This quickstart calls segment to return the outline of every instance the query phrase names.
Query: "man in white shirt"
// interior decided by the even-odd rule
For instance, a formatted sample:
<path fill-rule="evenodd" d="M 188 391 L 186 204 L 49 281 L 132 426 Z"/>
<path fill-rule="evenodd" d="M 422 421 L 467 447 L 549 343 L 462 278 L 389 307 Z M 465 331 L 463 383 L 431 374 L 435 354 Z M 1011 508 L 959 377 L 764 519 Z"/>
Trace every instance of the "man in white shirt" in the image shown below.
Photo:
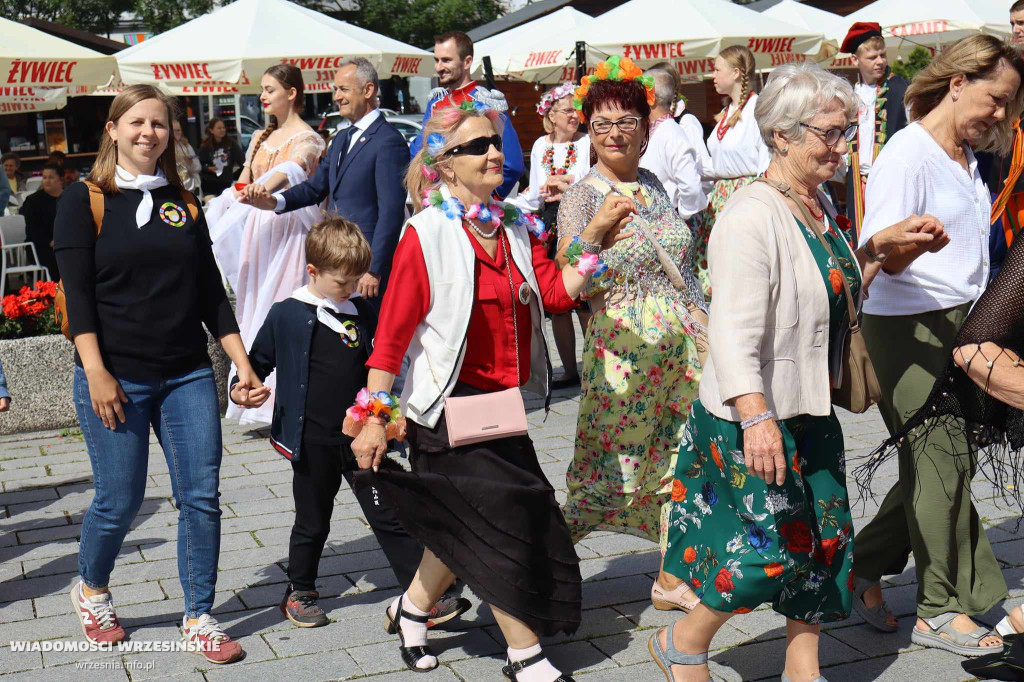
<path fill-rule="evenodd" d="M 671 74 L 663 69 L 652 68 L 645 73 L 655 78 L 655 104 L 650 117 L 651 133 L 646 153 L 641 159 L 640 166 L 649 170 L 655 174 L 664 187 L 674 208 L 683 219 L 688 219 L 708 206 L 708 198 L 700 186 L 703 167 L 702 158 L 707 155 L 701 133 L 694 135 L 692 131 L 675 122 L 672 117 L 673 106 L 675 102 L 675 83 Z"/>
<path fill-rule="evenodd" d="M 853 86 L 858 98 L 858 137 L 850 146 L 847 180 L 847 215 L 854 227 L 856 237 L 860 232 L 865 212 L 864 204 L 865 188 L 872 164 L 886 142 L 897 132 L 907 125 L 908 120 L 903 101 L 908 84 L 906 80 L 892 73 L 888 67 L 885 42 L 879 24 L 870 22 L 857 22 L 851 27 L 840 48 L 841 52 L 852 54 L 852 60 L 859 72 L 859 81 Z"/>

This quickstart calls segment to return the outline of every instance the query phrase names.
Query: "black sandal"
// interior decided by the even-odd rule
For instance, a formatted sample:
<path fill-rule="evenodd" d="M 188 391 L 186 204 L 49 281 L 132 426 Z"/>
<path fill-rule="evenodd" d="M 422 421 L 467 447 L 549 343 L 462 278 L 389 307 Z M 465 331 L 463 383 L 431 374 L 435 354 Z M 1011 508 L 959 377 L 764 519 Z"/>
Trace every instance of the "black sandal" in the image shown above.
<path fill-rule="evenodd" d="M 541 653 L 523 661 L 512 663 L 510 662 L 502 668 L 502 674 L 508 682 L 518 682 L 517 673 L 539 662 L 546 660 L 546 656 Z M 560 674 L 554 682 L 575 682 L 573 678 L 564 674 Z"/>
<path fill-rule="evenodd" d="M 419 661 L 428 656 L 437 658 L 428 645 L 407 647 L 404 641 L 404 637 L 400 624 L 400 619 L 404 617 L 414 622 L 427 624 L 429 620 L 428 616 L 420 616 L 402 611 L 402 598 L 400 597 L 398 604 L 399 617 L 395 618 L 390 614 L 390 604 L 385 611 L 387 622 L 385 630 L 389 635 L 398 634 L 401 642 L 400 651 L 401 658 L 409 670 L 420 673 L 430 672 L 438 667 L 439 663 L 429 668 L 421 668 L 416 665 Z"/>

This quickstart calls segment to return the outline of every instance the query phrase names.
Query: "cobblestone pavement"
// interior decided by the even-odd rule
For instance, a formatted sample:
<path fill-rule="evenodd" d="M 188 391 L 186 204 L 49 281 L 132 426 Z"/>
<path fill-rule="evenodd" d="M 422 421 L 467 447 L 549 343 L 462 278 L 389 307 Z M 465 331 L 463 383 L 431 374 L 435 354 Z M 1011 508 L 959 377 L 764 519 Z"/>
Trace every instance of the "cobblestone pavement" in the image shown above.
<path fill-rule="evenodd" d="M 384 633 L 383 608 L 397 594 L 396 581 L 347 486 L 338 494 L 329 542 L 320 566 L 321 602 L 333 622 L 327 627 L 301 631 L 284 620 L 277 606 L 284 588 L 288 536 L 293 517 L 290 465 L 267 445 L 266 433 L 225 421 L 221 492 L 223 532 L 215 616 L 248 651 L 244 662 L 218 667 L 191 653 L 72 653 L 64 651 L 12 651 L 11 641 L 71 642 L 82 635 L 66 594 L 75 580 L 81 520 L 92 496 L 90 467 L 84 443 L 74 432 L 0 437 L 0 680 L 138 680 L 172 677 L 184 680 L 329 680 L 338 679 L 488 682 L 499 679 L 503 643 L 489 610 L 470 594 L 475 606 L 451 630 L 432 633 L 431 643 L 442 665 L 428 677 L 403 670 L 397 639 Z M 652 609 L 648 594 L 660 560 L 654 544 L 627 535 L 595 533 L 577 545 L 585 584 L 583 625 L 575 635 L 546 642 L 545 650 L 554 663 L 583 682 L 657 682 L 665 678 L 649 656 L 646 643 L 654 630 L 677 616 Z M 183 596 L 176 569 L 176 518 L 165 459 L 153 438 L 150 451 L 149 484 L 142 509 L 127 538 L 111 581 L 120 619 L 134 642 L 178 640 Z M 830 680 L 966 680 L 958 656 L 910 644 L 916 586 L 912 568 L 885 583 L 885 599 L 901 618 L 899 633 L 882 636 L 856 618 L 826 627 L 821 640 L 822 673 Z M 728 621 L 712 644 L 711 669 L 716 680 L 778 679 L 783 667 L 785 619 L 764 607 Z M 534 400 L 529 420 L 543 468 L 564 501 L 566 468 L 572 457 L 578 397 L 570 390 L 556 396 L 547 420 Z M 1014 606 L 1024 598 L 1024 541 L 1015 531 L 1017 515 L 983 482 L 977 482 L 978 511 L 985 520 L 997 556 L 1004 564 Z M 860 416 L 842 415 L 849 458 L 865 453 L 880 441 L 885 430 L 876 411 Z M 855 500 L 856 523 L 864 524 L 876 510 L 879 499 Z M 895 479 L 894 462 L 881 471 L 875 487 L 882 494 Z M 980 620 L 992 626 L 1004 614 L 1002 605 Z"/>

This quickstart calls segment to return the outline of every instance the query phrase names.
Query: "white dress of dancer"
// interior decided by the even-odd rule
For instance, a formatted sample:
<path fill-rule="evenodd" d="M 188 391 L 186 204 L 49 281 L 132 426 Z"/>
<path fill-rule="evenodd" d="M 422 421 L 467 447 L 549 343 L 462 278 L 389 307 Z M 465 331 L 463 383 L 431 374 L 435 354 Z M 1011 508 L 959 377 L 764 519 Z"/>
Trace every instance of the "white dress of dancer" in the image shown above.
<path fill-rule="evenodd" d="M 244 344 L 248 351 L 273 304 L 289 297 L 293 291 L 307 282 L 304 242 L 310 228 L 323 217 L 321 206 L 312 206 L 282 214 L 256 209 L 235 200 L 233 189 L 229 188 L 208 204 L 206 212 L 214 253 L 224 275 L 236 296 L 235 312 Z M 283 190 L 305 182 L 314 172 L 326 148 L 324 141 L 314 130 L 308 129 L 293 134 L 276 147 L 264 141 L 254 155 L 253 151 L 262 133 L 254 134 L 246 155 L 246 164 L 253 182 L 264 184 L 276 173 L 286 174 L 288 181 Z M 238 419 L 239 423 L 268 423 L 272 421 L 275 392 L 273 373 L 264 383 L 272 389 L 270 399 L 259 409 L 242 409 L 229 402 L 227 417 Z"/>

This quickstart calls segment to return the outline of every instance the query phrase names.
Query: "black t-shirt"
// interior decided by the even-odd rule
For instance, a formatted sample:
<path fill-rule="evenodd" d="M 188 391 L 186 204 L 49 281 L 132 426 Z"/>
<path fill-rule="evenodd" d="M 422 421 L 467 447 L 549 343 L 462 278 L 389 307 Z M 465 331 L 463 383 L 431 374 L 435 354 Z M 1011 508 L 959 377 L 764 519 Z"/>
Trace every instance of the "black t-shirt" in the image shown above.
<path fill-rule="evenodd" d="M 100 236 L 96 236 L 86 183 L 74 183 L 65 190 L 59 201 L 54 235 L 55 249 L 65 288 L 71 334 L 96 332 L 107 369 L 117 377 L 157 380 L 181 375 L 210 364 L 203 323 L 216 338 L 239 331 L 212 253 L 208 228 L 201 210 L 196 221 L 192 219 L 180 190 L 170 185 L 152 190 L 153 208 L 149 222 L 140 228 L 136 222 L 136 210 L 143 198 L 142 191 L 128 189 L 104 196 L 104 216 Z"/>
<path fill-rule="evenodd" d="M 319 444 L 333 444 L 350 443 L 351 439 L 342 434 L 342 426 L 347 408 L 355 402 L 356 394 L 367 384 L 367 371 L 365 364 L 369 355 L 369 340 L 363 338 L 357 323 L 358 315 L 342 313 L 334 316 L 342 321 L 347 333 L 343 336 L 318 321 L 314 326 L 309 357 L 308 380 L 304 417 L 303 440 L 308 443 Z M 315 306 L 307 305 L 315 313 Z"/>
<path fill-rule="evenodd" d="M 27 197 L 20 211 L 26 222 L 26 235 L 28 240 L 34 243 L 41 264 L 48 268 L 51 279 L 56 280 L 60 278 L 55 259 L 53 249 L 50 244 L 54 238 L 54 226 L 57 210 L 57 206 L 60 195 L 54 197 L 41 189 Z"/>

